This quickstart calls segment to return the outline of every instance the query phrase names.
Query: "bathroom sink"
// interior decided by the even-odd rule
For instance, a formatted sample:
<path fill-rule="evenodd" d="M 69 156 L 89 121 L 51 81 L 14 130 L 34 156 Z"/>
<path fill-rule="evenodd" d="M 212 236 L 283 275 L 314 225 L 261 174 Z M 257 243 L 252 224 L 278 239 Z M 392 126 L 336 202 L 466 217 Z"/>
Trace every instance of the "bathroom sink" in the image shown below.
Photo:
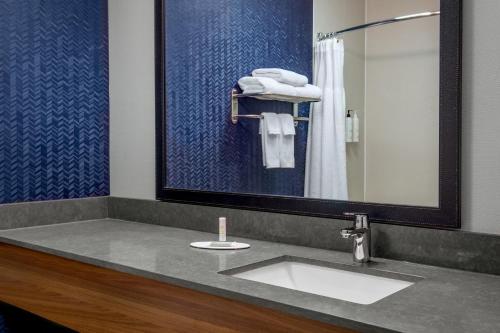
<path fill-rule="evenodd" d="M 282 257 L 268 261 L 230 270 L 222 273 L 238 278 L 305 292 L 365 305 L 371 304 L 412 285 L 420 279 L 420 277 L 406 275 L 367 268 L 338 264 L 326 263 L 291 257 Z"/>

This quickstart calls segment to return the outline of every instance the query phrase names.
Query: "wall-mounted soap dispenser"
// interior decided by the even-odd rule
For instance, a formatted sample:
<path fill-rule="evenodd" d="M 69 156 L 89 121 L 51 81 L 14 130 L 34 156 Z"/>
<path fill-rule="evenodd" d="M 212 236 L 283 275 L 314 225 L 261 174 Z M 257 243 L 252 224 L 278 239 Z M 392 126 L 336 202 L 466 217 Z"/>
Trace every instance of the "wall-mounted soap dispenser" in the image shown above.
<path fill-rule="evenodd" d="M 357 112 L 353 110 L 349 110 L 347 111 L 346 120 L 346 124 L 345 128 L 346 134 L 346 143 L 355 143 L 359 142 L 360 133 L 359 118 Z"/>

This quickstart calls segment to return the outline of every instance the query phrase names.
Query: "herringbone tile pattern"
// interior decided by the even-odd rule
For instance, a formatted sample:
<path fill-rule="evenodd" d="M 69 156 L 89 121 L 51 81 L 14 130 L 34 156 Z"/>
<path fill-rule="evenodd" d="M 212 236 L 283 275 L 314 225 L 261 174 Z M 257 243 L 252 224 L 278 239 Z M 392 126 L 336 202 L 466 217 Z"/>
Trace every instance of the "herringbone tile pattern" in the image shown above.
<path fill-rule="evenodd" d="M 296 147 L 296 168 L 292 170 L 265 170 L 262 166 L 262 157 L 257 121 L 243 120 L 235 126 L 230 123 L 230 91 L 240 77 L 259 67 L 280 67 L 290 69 L 312 77 L 312 0 L 166 0 L 167 39 L 166 43 L 167 65 L 167 164 L 167 182 L 169 187 L 216 191 L 294 195 L 303 195 L 307 125 L 302 123 L 297 130 Z M 249 100 L 240 102 L 241 113 L 282 112 L 291 112 L 292 104 Z M 308 106 L 302 106 L 301 114 L 308 114 Z"/>
<path fill-rule="evenodd" d="M 107 195 L 109 191 L 108 146 L 108 75 L 107 0 L 0 0 L 0 203 Z"/>

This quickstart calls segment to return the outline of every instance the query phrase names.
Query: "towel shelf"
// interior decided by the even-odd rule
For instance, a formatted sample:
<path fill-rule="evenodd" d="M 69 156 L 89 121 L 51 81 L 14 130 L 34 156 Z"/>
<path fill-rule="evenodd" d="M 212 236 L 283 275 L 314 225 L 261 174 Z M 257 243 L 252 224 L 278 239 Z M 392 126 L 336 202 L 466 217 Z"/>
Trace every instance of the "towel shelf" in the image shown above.
<path fill-rule="evenodd" d="M 293 96 L 277 94 L 260 93 L 258 94 L 248 94 L 238 93 L 234 89 L 232 94 L 233 98 L 254 98 L 262 100 L 272 100 L 276 101 L 296 103 L 309 102 L 318 102 L 322 99 L 318 99 L 298 96 Z"/>
<path fill-rule="evenodd" d="M 263 116 L 255 114 L 250 114 L 248 115 L 239 115 L 235 116 L 238 118 L 255 119 L 259 119 L 263 118 Z M 293 117 L 294 119 L 294 121 L 305 121 L 305 122 L 309 121 L 309 118 L 305 117 Z"/>
<path fill-rule="evenodd" d="M 276 94 L 245 94 L 239 93 L 235 88 L 231 92 L 231 119 L 233 124 L 237 124 L 239 118 L 252 119 L 261 119 L 263 116 L 256 114 L 251 114 L 239 115 L 239 98 L 253 98 L 261 100 L 274 101 L 288 102 L 293 103 L 293 117 L 296 123 L 300 121 L 309 121 L 309 118 L 305 117 L 298 117 L 298 104 L 305 102 L 318 102 L 322 99 L 316 99 L 304 97 L 296 96 L 292 96 Z"/>

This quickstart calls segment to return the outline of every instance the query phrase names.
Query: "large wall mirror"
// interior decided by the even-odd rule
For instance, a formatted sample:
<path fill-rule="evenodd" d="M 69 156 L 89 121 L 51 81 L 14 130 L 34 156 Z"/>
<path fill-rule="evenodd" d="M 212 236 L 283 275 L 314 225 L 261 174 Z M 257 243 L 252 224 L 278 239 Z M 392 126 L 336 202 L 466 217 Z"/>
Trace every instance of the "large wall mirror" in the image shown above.
<path fill-rule="evenodd" d="M 461 0 L 157 0 L 156 10 L 157 42 L 157 199 L 339 218 L 347 211 L 367 212 L 374 221 L 456 228 L 460 226 L 459 194 L 461 13 Z"/>

